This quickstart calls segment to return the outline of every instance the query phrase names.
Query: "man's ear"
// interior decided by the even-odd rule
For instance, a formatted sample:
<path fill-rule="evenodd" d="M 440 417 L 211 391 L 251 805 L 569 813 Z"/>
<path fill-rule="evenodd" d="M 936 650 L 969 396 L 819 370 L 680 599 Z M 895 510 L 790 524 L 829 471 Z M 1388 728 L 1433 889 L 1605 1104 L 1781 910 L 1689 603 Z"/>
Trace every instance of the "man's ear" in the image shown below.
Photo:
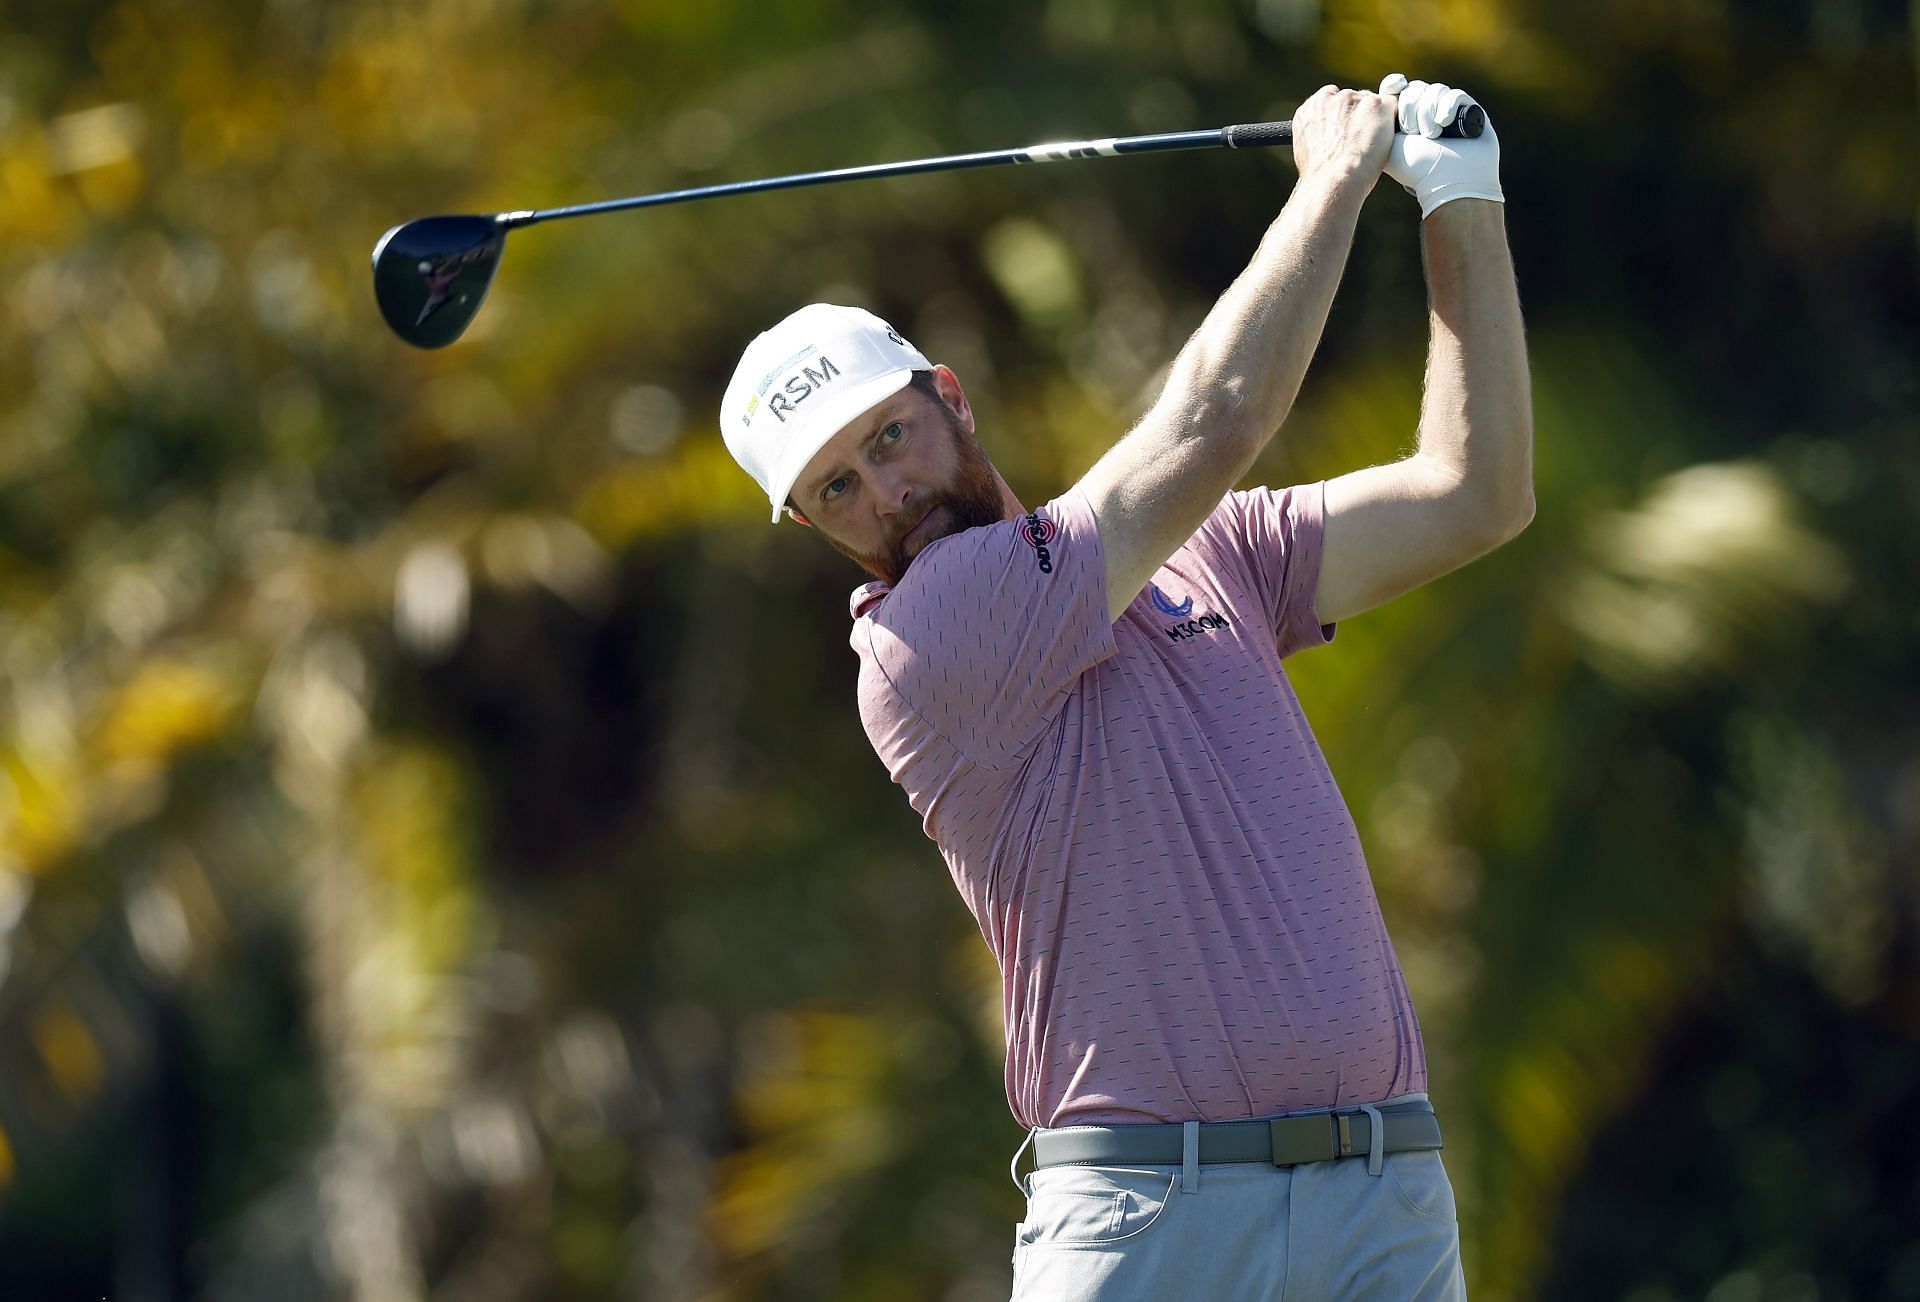
<path fill-rule="evenodd" d="M 932 381 L 934 390 L 945 404 L 957 415 L 970 433 L 975 431 L 974 419 L 969 403 L 955 373 L 943 364 L 936 364 L 932 370 Z"/>

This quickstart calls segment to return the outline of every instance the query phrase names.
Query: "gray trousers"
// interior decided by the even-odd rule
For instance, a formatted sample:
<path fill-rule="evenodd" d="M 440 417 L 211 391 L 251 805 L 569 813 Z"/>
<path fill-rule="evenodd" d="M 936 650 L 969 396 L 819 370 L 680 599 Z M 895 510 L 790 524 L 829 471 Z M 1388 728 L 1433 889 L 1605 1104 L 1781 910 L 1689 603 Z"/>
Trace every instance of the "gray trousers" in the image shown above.
<path fill-rule="evenodd" d="M 1013 1302 L 1128 1302 L 1187 1298 L 1223 1302 L 1465 1302 L 1454 1194 L 1437 1151 L 1385 1154 L 1380 1175 L 1370 1176 L 1365 1155 L 1282 1168 L 1266 1163 L 1126 1167 L 1054 1167 L 1034 1172 L 1022 1185 L 1028 1196 L 1027 1217 L 1015 1231 Z"/>

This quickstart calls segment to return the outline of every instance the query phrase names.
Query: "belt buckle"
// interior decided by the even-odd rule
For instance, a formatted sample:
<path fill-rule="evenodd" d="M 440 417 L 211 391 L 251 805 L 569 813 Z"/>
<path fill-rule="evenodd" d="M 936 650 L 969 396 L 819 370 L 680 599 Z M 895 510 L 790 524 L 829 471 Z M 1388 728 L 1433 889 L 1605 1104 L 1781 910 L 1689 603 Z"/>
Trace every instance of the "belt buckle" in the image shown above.
<path fill-rule="evenodd" d="M 1342 1125 L 1347 1119 L 1326 1114 L 1322 1115 L 1273 1119 L 1269 1121 L 1271 1156 L 1274 1165 L 1283 1166 L 1330 1160 L 1352 1151 L 1350 1124 Z"/>

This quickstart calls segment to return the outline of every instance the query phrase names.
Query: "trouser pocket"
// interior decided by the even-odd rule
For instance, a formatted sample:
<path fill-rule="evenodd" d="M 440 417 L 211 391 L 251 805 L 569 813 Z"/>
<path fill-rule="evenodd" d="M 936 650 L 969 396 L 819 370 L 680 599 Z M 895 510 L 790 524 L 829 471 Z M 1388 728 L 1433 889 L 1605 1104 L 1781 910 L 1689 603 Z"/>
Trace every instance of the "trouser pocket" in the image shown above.
<path fill-rule="evenodd" d="M 1178 1177 L 1163 1171 L 1148 1169 L 1062 1167 L 1043 1170 L 1033 1174 L 1026 1218 L 1016 1231 L 1016 1248 L 1085 1247 L 1119 1243 L 1146 1234 L 1162 1219 Z"/>

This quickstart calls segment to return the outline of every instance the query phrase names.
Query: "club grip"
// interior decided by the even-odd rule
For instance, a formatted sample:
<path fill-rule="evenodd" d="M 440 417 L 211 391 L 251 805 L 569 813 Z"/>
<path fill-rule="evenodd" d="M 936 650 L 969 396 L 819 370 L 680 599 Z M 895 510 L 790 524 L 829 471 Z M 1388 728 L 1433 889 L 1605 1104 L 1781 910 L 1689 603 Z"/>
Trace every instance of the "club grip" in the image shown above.
<path fill-rule="evenodd" d="M 1223 141 L 1228 148 L 1253 148 L 1289 144 L 1292 139 L 1292 121 L 1269 122 L 1228 126 L 1222 130 Z"/>
<path fill-rule="evenodd" d="M 1253 148 L 1289 144 L 1292 139 L 1292 124 L 1291 120 L 1229 126 L 1222 129 L 1223 143 L 1230 148 Z M 1478 104 L 1472 104 L 1439 132 L 1442 138 L 1476 138 L 1483 134 L 1485 127 L 1485 112 Z M 1396 117 L 1395 129 L 1398 133 L 1401 129 Z"/>

